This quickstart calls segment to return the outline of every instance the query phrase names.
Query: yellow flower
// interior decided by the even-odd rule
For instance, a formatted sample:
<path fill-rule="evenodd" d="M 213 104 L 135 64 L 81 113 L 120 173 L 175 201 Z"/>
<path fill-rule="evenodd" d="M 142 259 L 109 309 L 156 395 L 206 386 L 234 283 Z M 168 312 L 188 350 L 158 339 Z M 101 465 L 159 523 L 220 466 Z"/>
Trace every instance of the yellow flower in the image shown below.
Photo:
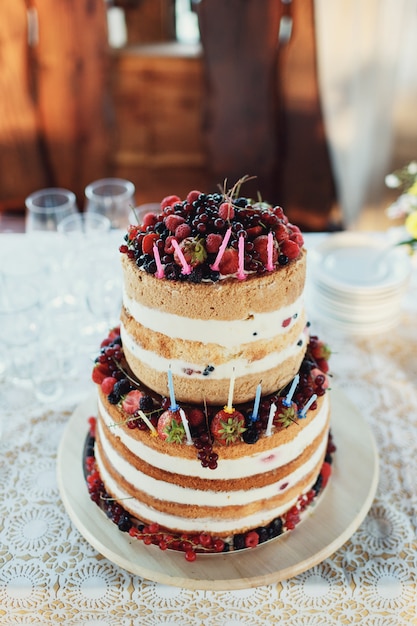
<path fill-rule="evenodd" d="M 405 226 L 407 230 L 411 235 L 414 239 L 417 239 L 417 211 L 414 211 L 408 215 L 405 221 Z"/>
<path fill-rule="evenodd" d="M 417 179 L 413 184 L 407 191 L 406 193 L 408 194 L 417 196 Z"/>

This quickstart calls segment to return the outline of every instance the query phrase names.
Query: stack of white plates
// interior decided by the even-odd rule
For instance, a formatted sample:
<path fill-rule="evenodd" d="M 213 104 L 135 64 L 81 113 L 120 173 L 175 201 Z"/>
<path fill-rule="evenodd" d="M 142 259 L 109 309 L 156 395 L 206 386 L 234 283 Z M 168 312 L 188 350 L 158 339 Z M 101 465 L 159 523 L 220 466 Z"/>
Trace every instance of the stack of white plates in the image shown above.
<path fill-rule="evenodd" d="M 394 246 L 385 240 L 369 234 L 347 232 L 329 236 L 319 245 L 309 252 L 309 258 L 312 286 L 312 304 L 317 313 L 331 321 L 340 329 L 363 335 L 383 332 L 398 323 L 402 299 L 411 271 L 410 259 L 404 249 Z"/>

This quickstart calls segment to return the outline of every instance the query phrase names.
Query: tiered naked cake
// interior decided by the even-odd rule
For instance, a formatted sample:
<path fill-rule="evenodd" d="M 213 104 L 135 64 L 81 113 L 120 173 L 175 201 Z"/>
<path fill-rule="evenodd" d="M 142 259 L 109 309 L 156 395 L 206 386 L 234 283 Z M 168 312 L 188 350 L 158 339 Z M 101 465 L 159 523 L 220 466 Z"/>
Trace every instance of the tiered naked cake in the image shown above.
<path fill-rule="evenodd" d="M 193 559 L 198 552 L 234 550 L 254 546 L 293 528 L 329 477 L 334 447 L 329 437 L 328 348 L 315 336 L 310 336 L 303 300 L 307 256 L 299 228 L 289 223 L 281 208 L 240 197 L 233 191 L 208 195 L 192 190 L 184 201 L 174 195 L 162 200 L 160 214 L 147 214 L 141 225 L 130 226 L 121 250 L 124 281 L 120 328 L 113 330 L 103 342 L 92 375 L 98 386 L 98 420 L 93 420 L 85 461 L 90 497 L 100 503 L 119 528 L 148 543 L 184 551 L 187 559 Z"/>

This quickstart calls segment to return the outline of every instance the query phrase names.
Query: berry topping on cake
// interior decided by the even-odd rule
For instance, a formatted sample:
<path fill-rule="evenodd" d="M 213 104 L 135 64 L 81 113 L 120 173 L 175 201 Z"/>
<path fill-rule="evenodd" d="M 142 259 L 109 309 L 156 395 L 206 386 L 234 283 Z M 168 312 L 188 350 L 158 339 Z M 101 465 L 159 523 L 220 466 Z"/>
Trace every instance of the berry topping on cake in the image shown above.
<path fill-rule="evenodd" d="M 167 196 L 162 201 L 160 214 L 146 214 L 142 224 L 129 226 L 124 245 L 119 248 L 121 253 L 125 254 L 143 270 L 169 280 L 210 281 L 234 277 L 238 280 L 242 275 L 259 274 L 280 269 L 300 256 L 303 242 L 300 230 L 289 222 L 281 207 L 239 196 L 240 188 L 248 177 L 244 177 L 229 190 L 224 187 L 221 193 L 205 194 L 192 189 L 183 201 L 176 195 Z M 238 253 L 238 242 L 244 238 L 244 265 L 239 274 Z M 159 271 L 154 260 L 159 260 L 154 248 L 155 243 L 161 259 Z M 185 259 L 181 262 L 178 252 L 178 244 Z M 188 270 L 197 267 L 202 267 L 198 273 Z"/>
<path fill-rule="evenodd" d="M 273 422 L 276 427 L 283 428 L 288 428 L 292 423 L 297 422 L 298 410 L 297 404 L 291 401 L 288 407 L 285 398 L 279 398 L 277 402 L 277 409 L 273 418 Z"/>
<path fill-rule="evenodd" d="M 169 443 L 182 443 L 186 440 L 186 435 L 184 427 L 178 411 L 166 410 L 159 417 L 157 425 L 157 431 L 160 438 L 167 441 Z"/>
<path fill-rule="evenodd" d="M 242 434 L 246 431 L 245 422 L 245 417 L 238 411 L 234 410 L 231 412 L 225 410 L 221 410 L 215 414 L 211 424 L 211 432 L 216 441 L 224 445 L 230 445 L 242 440 Z"/>
<path fill-rule="evenodd" d="M 122 401 L 122 408 L 127 414 L 132 415 L 140 408 L 140 402 L 144 394 L 138 390 L 132 390 L 126 395 Z"/>

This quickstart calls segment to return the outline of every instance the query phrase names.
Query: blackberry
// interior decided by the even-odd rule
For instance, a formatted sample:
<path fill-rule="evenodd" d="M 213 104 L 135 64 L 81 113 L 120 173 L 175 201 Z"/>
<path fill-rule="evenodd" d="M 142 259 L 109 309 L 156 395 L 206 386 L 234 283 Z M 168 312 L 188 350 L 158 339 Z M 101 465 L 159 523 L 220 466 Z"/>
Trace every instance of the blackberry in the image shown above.
<path fill-rule="evenodd" d="M 267 528 L 270 539 L 278 536 L 283 533 L 282 532 L 283 525 L 281 517 L 277 517 L 269 524 Z"/>
<path fill-rule="evenodd" d="M 120 398 L 119 394 L 115 393 L 114 388 L 113 391 L 108 395 L 108 399 L 109 403 L 113 405 L 117 405 L 120 400 Z"/>
<path fill-rule="evenodd" d="M 165 277 L 169 280 L 177 280 L 180 274 L 181 270 L 176 264 L 172 263 L 169 263 L 165 265 L 164 271 Z"/>
<path fill-rule="evenodd" d="M 331 454 L 329 453 L 327 453 L 324 460 L 329 464 L 332 464 L 333 460 L 333 458 Z"/>
<path fill-rule="evenodd" d="M 152 397 L 148 395 L 145 395 L 140 398 L 139 407 L 142 411 L 146 412 L 147 411 L 151 411 L 153 408 L 153 401 Z"/>
<path fill-rule="evenodd" d="M 233 546 L 235 550 L 239 550 L 245 548 L 245 534 L 240 533 L 233 536 Z"/>
<path fill-rule="evenodd" d="M 255 424 L 251 424 L 243 434 L 242 437 L 245 443 L 249 444 L 253 444 L 257 442 L 259 439 L 259 432 L 257 427 Z"/>
<path fill-rule="evenodd" d="M 122 379 L 116 382 L 113 388 L 112 394 L 113 393 L 117 394 L 120 397 L 128 393 L 132 388 L 130 382 L 127 378 L 122 378 Z"/>
<path fill-rule="evenodd" d="M 199 283 L 202 281 L 203 275 L 203 271 L 201 267 L 197 266 L 198 267 L 193 268 L 192 272 L 191 272 L 188 277 L 191 283 Z"/>

